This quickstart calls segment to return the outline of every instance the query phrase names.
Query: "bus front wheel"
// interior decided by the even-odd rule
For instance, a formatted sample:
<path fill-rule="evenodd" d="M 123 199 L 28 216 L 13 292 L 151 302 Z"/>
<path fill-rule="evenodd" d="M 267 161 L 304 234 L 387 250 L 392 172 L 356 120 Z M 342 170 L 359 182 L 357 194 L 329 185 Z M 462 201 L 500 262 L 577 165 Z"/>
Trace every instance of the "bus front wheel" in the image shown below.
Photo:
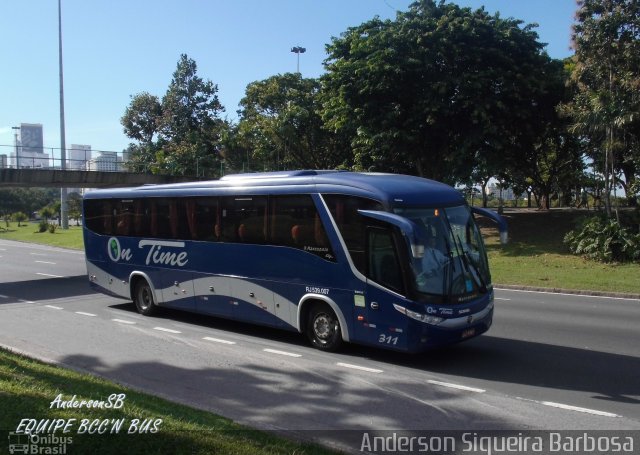
<path fill-rule="evenodd" d="M 331 308 L 324 304 L 316 304 L 310 310 L 306 328 L 306 333 L 311 343 L 315 348 L 326 351 L 336 351 L 343 343 L 341 332 L 340 323 L 337 317 Z"/>
<path fill-rule="evenodd" d="M 153 291 L 145 279 L 141 279 L 136 283 L 133 300 L 139 313 L 146 316 L 150 316 L 156 313 L 157 309 L 156 305 L 154 303 Z"/>

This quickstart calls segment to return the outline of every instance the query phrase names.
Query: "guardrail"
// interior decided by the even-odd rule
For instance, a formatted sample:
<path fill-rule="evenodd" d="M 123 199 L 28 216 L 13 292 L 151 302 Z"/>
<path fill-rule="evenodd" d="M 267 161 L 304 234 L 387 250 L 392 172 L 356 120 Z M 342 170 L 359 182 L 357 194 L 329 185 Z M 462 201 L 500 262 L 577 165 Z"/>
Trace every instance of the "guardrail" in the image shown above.
<path fill-rule="evenodd" d="M 139 169 L 131 170 L 126 164 L 128 160 L 127 153 L 123 152 L 100 150 L 91 150 L 67 148 L 64 163 L 61 157 L 60 148 L 44 147 L 32 147 L 0 144 L 0 168 L 9 169 L 29 169 L 77 171 L 122 172 L 146 172 L 148 169 Z M 78 158 L 79 154 L 83 157 Z"/>

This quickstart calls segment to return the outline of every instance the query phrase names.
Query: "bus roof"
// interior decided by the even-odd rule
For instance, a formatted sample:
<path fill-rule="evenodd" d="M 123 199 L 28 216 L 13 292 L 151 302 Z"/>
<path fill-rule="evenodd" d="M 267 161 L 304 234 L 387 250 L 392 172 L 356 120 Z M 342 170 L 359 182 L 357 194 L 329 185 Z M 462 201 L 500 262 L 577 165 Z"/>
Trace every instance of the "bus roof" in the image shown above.
<path fill-rule="evenodd" d="M 85 194 L 85 199 L 108 198 L 162 197 L 171 196 L 240 195 L 284 194 L 301 193 L 346 194 L 371 198 L 389 205 L 417 206 L 421 205 L 444 206 L 463 204 L 464 199 L 460 192 L 445 184 L 424 178 L 398 174 L 376 173 L 363 173 L 344 171 L 320 170 L 298 170 L 292 171 L 232 174 L 217 180 L 157 185 L 146 185 L 137 187 L 95 190 Z"/>

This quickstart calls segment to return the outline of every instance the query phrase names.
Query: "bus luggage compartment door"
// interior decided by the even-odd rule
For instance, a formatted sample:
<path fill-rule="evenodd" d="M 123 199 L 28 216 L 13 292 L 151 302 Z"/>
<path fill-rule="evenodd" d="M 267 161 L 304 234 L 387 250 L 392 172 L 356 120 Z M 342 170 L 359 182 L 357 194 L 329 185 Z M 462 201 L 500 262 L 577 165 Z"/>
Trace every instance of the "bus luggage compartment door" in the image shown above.
<path fill-rule="evenodd" d="M 160 287 L 162 290 L 163 306 L 192 311 L 195 309 L 195 304 L 193 280 L 193 274 L 190 272 L 172 269 L 170 270 L 162 270 L 160 273 Z"/>
<path fill-rule="evenodd" d="M 231 292 L 232 287 L 230 281 L 232 278 L 201 274 L 195 275 L 194 285 L 196 305 L 196 311 L 200 313 L 232 318 L 234 313 L 234 304 L 235 300 Z"/>
<path fill-rule="evenodd" d="M 233 298 L 235 317 L 250 322 L 272 326 L 282 326 L 283 322 L 276 316 L 276 309 L 273 291 L 268 288 L 268 283 L 262 283 L 258 280 L 240 279 L 236 279 L 232 284 L 231 294 Z"/>

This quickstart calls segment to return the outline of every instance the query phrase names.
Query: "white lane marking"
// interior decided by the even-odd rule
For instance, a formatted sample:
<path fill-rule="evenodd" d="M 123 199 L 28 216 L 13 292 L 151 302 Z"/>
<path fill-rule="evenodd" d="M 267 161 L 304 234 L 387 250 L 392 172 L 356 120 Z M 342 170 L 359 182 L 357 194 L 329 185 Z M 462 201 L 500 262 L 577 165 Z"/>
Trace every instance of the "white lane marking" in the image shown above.
<path fill-rule="evenodd" d="M 64 278 L 64 276 L 57 275 L 51 274 L 41 273 L 37 272 L 36 274 L 42 276 L 51 277 L 60 278 Z"/>
<path fill-rule="evenodd" d="M 541 404 L 552 407 L 573 411 L 595 415 L 607 417 L 620 417 L 619 415 L 603 411 L 596 410 L 585 408 L 568 405 L 554 402 L 542 401 Z"/>
<path fill-rule="evenodd" d="M 41 261 L 37 260 L 33 262 L 37 263 L 53 265 L 57 265 L 57 263 L 53 262 L 45 261 Z"/>
<path fill-rule="evenodd" d="M 169 333 L 177 334 L 180 334 L 181 332 L 176 330 L 160 327 L 155 327 L 152 329 Z"/>
<path fill-rule="evenodd" d="M 78 311 L 74 313 L 85 316 L 95 317 L 98 315 L 94 314 L 85 312 L 80 312 Z"/>
<path fill-rule="evenodd" d="M 271 349 L 263 349 L 264 352 L 280 355 L 292 357 L 302 357 L 302 355 L 288 352 Z"/>
<path fill-rule="evenodd" d="M 9 297 L 5 295 L 0 295 L 0 298 L 8 299 Z"/>
<path fill-rule="evenodd" d="M 209 337 L 203 337 L 203 339 L 209 341 L 222 344 L 232 345 L 237 344 L 235 343 L 237 342 L 220 339 Z"/>
<path fill-rule="evenodd" d="M 57 310 L 63 310 L 63 308 L 61 307 L 56 306 L 52 305 L 44 305 L 48 308 L 54 309 Z"/>
<path fill-rule="evenodd" d="M 510 298 L 506 298 L 494 297 L 494 300 L 501 300 L 508 301 L 512 300 Z"/>
<path fill-rule="evenodd" d="M 112 321 L 124 324 L 130 324 L 132 325 L 137 323 L 135 322 L 126 320 L 118 319 L 112 319 Z"/>
<path fill-rule="evenodd" d="M 346 368 L 348 368 L 363 371 L 374 373 L 381 373 L 384 371 L 383 370 L 365 367 L 356 365 L 339 362 L 335 364 L 337 365 Z"/>
<path fill-rule="evenodd" d="M 487 390 L 467 386 L 450 383 L 432 380 L 427 380 L 428 383 L 433 385 L 437 385 L 445 387 L 450 388 L 466 391 L 478 393 L 485 393 L 486 391 Z"/>
<path fill-rule="evenodd" d="M 39 253 L 34 253 L 33 252 L 29 253 L 30 255 L 39 256 L 47 256 L 47 254 Z"/>
<path fill-rule="evenodd" d="M 33 301 L 21 299 L 18 299 L 19 302 L 23 303 L 34 304 L 35 302 Z"/>
<path fill-rule="evenodd" d="M 517 289 L 497 288 L 493 288 L 496 290 L 510 292 L 531 293 L 535 293 L 565 296 L 583 298 L 605 299 L 616 300 L 624 300 L 631 301 L 640 302 L 640 299 L 633 298 L 617 297 L 604 296 L 581 294 L 577 294 L 543 291 L 521 290 Z"/>

